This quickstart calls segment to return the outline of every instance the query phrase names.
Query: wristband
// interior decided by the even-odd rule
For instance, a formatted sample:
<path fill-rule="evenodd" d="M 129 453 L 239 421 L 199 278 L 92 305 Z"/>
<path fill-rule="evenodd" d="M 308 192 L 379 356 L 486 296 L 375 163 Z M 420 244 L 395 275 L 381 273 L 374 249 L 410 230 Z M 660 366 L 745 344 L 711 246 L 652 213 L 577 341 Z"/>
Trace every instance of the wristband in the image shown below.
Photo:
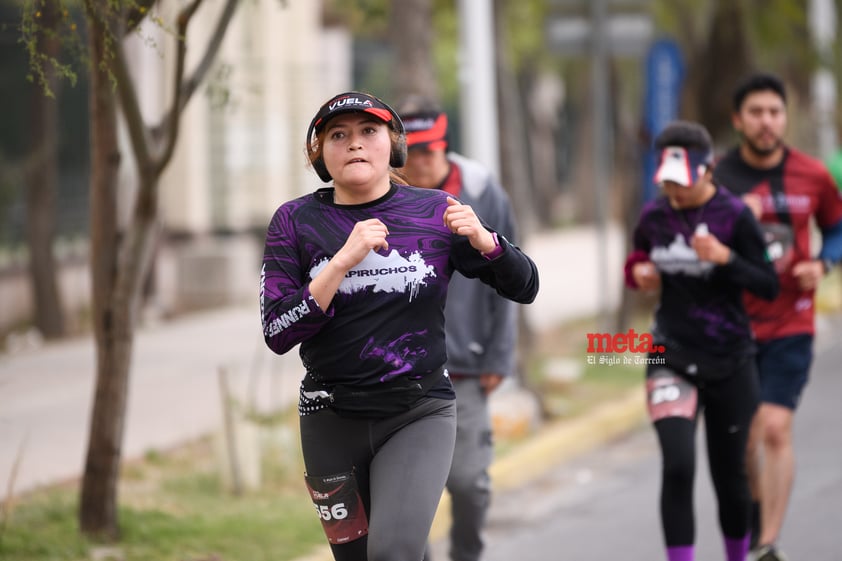
<path fill-rule="evenodd" d="M 480 253 L 484 258 L 491 261 L 503 253 L 504 249 L 500 244 L 496 232 L 492 232 L 492 234 L 495 245 L 494 249 L 486 253 Z"/>
<path fill-rule="evenodd" d="M 734 263 L 736 259 L 736 252 L 732 249 L 734 248 L 730 248 L 729 255 L 727 260 L 725 264 L 730 265 Z"/>

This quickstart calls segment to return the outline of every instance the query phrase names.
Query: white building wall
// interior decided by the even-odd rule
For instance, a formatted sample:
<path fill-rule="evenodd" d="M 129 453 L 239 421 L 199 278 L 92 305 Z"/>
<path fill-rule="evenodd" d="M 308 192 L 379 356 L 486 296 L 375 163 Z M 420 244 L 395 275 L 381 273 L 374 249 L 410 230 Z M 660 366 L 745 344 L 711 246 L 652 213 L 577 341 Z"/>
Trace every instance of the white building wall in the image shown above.
<path fill-rule="evenodd" d="M 145 312 L 167 314 L 243 301 L 256 303 L 262 242 L 250 234 L 264 230 L 274 210 L 283 202 L 320 187 L 322 183 L 307 166 L 304 151 L 305 132 L 314 113 L 329 96 L 351 88 L 351 38 L 345 30 L 321 28 L 322 0 L 281 2 L 277 0 L 252 0 L 240 2 L 213 68 L 193 96 L 181 117 L 179 138 L 173 156 L 159 183 L 159 214 L 164 234 L 156 254 L 154 292 Z M 146 20 L 126 42 L 126 55 L 146 125 L 158 124 L 171 104 L 176 45 L 173 23 L 181 2 L 165 0 L 154 14 L 164 25 Z M 0 330 L 31 315 L 32 302 L 22 270 L 0 279 Z M 188 31 L 186 73 L 188 77 L 199 62 L 224 5 L 224 0 L 207 0 L 193 18 Z M 124 125 L 119 138 L 123 148 L 118 214 L 121 225 L 129 220 L 137 190 L 136 167 Z M 62 271 L 61 288 L 71 318 L 89 305 L 90 290 L 78 283 L 87 279 L 84 268 L 73 265 Z M 214 104 L 223 94 L 229 99 L 221 107 Z"/>
<path fill-rule="evenodd" d="M 172 162 L 165 171 L 160 184 L 161 216 L 164 232 L 181 234 L 178 239 L 161 244 L 156 267 L 156 302 L 162 313 L 175 313 L 208 305 L 220 305 L 255 298 L 262 246 L 250 233 L 263 231 L 276 208 L 285 201 L 320 187 L 322 183 L 307 165 L 303 147 L 308 124 L 320 105 L 333 94 L 351 87 L 351 37 L 345 30 L 321 28 L 321 1 L 281 3 L 276 0 L 255 0 L 239 4 L 213 67 L 182 116 L 180 136 Z M 158 93 L 148 95 L 156 100 L 160 112 L 172 92 L 171 73 L 162 67 L 175 60 L 175 42 L 162 38 L 164 57 L 139 44 L 135 50 Z M 196 66 L 222 9 L 223 0 L 218 0 L 198 11 L 188 33 L 187 73 Z M 214 234 L 226 233 L 223 239 Z"/>
<path fill-rule="evenodd" d="M 257 17 L 249 27 L 260 39 L 259 52 L 263 54 L 254 72 L 260 77 L 262 100 L 256 123 L 261 127 L 261 142 L 253 146 L 263 165 L 258 174 L 236 175 L 238 170 L 233 168 L 234 178 L 250 182 L 247 198 L 243 198 L 246 208 L 242 209 L 241 221 L 264 228 L 274 211 L 281 203 L 322 186 L 321 182 L 307 164 L 304 146 L 307 128 L 312 117 L 324 101 L 339 90 L 349 88 L 351 81 L 351 38 L 346 30 L 321 28 L 321 9 L 314 9 L 315 3 L 287 3 L 286 9 L 271 11 L 271 17 Z M 275 0 L 262 0 L 276 8 Z"/>
<path fill-rule="evenodd" d="M 348 32 L 321 28 L 321 1 L 280 3 L 275 0 L 255 0 L 240 4 L 223 43 L 219 56 L 209 76 L 215 96 L 208 95 L 207 83 L 195 94 L 183 116 L 181 132 L 175 155 L 161 182 L 161 215 L 166 230 L 200 236 L 216 231 L 236 232 L 265 227 L 272 213 L 282 202 L 321 186 L 319 179 L 306 165 L 304 150 L 305 132 L 312 116 L 324 100 L 334 93 L 351 87 L 351 41 Z M 194 68 L 219 15 L 203 8 L 197 15 L 189 33 L 188 69 Z M 158 87 L 163 92 L 171 91 L 168 73 Z M 167 45 L 168 59 L 175 57 L 171 40 Z M 223 105 L 218 104 L 220 95 L 227 97 Z M 222 1 L 218 0 L 213 6 L 221 9 Z"/>

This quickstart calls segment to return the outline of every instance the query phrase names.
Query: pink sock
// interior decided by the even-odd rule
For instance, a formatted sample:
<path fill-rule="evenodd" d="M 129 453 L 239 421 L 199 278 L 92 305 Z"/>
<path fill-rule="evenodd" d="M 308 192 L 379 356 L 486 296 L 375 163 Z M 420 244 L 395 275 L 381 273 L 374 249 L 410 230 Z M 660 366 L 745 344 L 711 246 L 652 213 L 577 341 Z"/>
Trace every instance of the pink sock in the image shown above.
<path fill-rule="evenodd" d="M 742 538 L 730 538 L 726 536 L 724 538 L 725 552 L 727 561 L 745 561 L 749 548 L 750 534 L 748 534 Z"/>
<path fill-rule="evenodd" d="M 694 561 L 694 545 L 688 545 L 686 546 L 673 546 L 667 548 L 667 557 L 668 561 Z"/>

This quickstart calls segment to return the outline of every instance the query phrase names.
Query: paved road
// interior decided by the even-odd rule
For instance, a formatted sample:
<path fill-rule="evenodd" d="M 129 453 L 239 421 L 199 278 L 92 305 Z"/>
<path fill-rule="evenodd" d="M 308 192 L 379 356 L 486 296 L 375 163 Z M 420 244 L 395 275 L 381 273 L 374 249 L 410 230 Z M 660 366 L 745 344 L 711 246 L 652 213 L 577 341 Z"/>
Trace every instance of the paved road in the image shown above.
<path fill-rule="evenodd" d="M 231 386 L 243 400 L 254 396 L 261 407 L 278 406 L 295 400 L 301 367 L 296 352 L 277 358 L 261 343 L 255 306 L 212 311 L 140 329 L 137 336 L 124 445 L 124 458 L 136 457 L 151 449 L 163 449 L 219 429 L 221 416 L 218 370 L 229 372 Z M 658 462 L 652 432 L 647 427 L 625 440 L 560 466 L 547 465 L 549 473 L 521 491 L 499 493 L 491 517 L 489 561 L 559 558 L 600 561 L 621 557 L 630 561 L 661 559 L 656 504 Z M 15 458 L 21 457 L 14 492 L 77 477 L 82 469 L 93 384 L 94 347 L 90 338 L 59 343 L 11 355 L 0 355 L 0 500 L 4 499 Z M 822 353 L 796 426 L 801 469 L 783 543 L 793 560 L 839 561 L 840 537 L 835 509 L 842 501 L 841 406 L 842 378 L 833 366 L 842 363 L 842 349 Z M 593 233 L 574 230 L 564 234 L 535 239 L 526 247 L 541 269 L 543 289 L 536 303 L 528 308 L 527 318 L 536 329 L 597 312 L 599 295 L 592 280 L 599 252 Z M 721 559 L 706 468 L 702 464 L 698 479 L 700 559 Z M 825 348 L 842 343 L 842 324 L 823 327 Z M 617 265 L 619 237 L 609 233 L 608 262 Z M 611 292 L 618 294 L 620 267 L 609 267 Z M 529 454 L 530 476 L 534 475 L 535 454 Z"/>
<path fill-rule="evenodd" d="M 646 424 L 630 435 L 553 469 L 524 487 L 497 495 L 490 516 L 487 561 L 542 561 L 547 559 L 651 561 L 664 558 L 658 517 L 659 457 L 654 432 Z M 839 521 L 839 506 L 842 502 L 842 401 L 842 376 L 838 367 L 842 362 L 842 330 L 834 326 L 824 331 L 811 382 L 796 420 L 797 478 L 781 544 L 793 561 L 839 561 L 842 557 L 842 538 Z M 700 460 L 696 483 L 698 559 L 708 560 L 724 559 L 706 460 Z M 438 543 L 436 560 L 444 560 L 445 544 Z"/>

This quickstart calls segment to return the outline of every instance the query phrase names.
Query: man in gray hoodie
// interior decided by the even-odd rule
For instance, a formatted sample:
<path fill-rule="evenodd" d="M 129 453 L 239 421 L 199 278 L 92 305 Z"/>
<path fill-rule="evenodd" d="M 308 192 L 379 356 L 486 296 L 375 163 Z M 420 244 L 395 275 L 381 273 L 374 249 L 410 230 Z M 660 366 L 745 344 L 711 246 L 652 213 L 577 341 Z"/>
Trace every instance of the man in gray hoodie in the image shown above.
<path fill-rule="evenodd" d="M 453 561 L 479 561 L 483 548 L 483 532 L 491 497 L 491 484 L 488 469 L 493 459 L 492 427 L 488 404 L 489 395 L 503 380 L 514 372 L 517 335 L 516 307 L 514 303 L 499 296 L 488 286 L 454 272 L 450 285 L 445 312 L 447 366 L 456 393 L 457 407 L 457 436 L 453 460 L 446 486 L 451 497 L 452 521 L 450 532 L 450 556 Z M 508 196 L 500 184 L 482 164 L 448 150 L 448 123 L 446 113 L 432 100 L 418 96 L 410 96 L 396 107 L 407 132 L 408 158 L 402 171 L 411 186 L 444 190 L 471 207 L 484 222 L 515 244 L 515 220 Z"/>

